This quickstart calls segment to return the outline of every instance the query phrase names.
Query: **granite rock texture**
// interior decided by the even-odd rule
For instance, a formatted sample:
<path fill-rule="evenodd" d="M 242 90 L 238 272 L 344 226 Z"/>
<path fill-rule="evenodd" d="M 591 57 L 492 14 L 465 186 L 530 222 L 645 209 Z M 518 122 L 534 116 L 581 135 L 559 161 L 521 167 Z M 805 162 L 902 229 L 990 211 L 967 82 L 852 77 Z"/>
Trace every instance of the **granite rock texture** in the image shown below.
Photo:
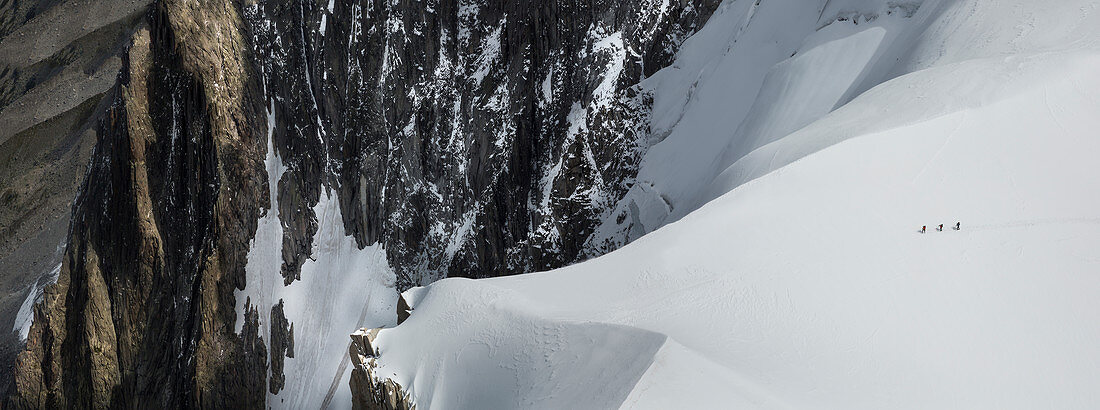
<path fill-rule="evenodd" d="M 258 316 L 252 307 L 240 336 L 233 332 L 235 318 L 233 289 L 242 284 L 248 243 L 265 202 L 262 161 L 264 152 L 261 90 L 248 63 L 248 48 L 237 9 L 232 3 L 180 1 L 160 1 L 151 6 L 131 37 L 116 83 L 104 98 L 110 101 L 96 127 L 96 145 L 73 214 L 57 283 L 46 290 L 43 302 L 37 305 L 25 350 L 16 359 L 13 388 L 6 401 L 9 408 L 156 407 L 262 407 L 265 395 L 266 350 L 255 327 Z"/>

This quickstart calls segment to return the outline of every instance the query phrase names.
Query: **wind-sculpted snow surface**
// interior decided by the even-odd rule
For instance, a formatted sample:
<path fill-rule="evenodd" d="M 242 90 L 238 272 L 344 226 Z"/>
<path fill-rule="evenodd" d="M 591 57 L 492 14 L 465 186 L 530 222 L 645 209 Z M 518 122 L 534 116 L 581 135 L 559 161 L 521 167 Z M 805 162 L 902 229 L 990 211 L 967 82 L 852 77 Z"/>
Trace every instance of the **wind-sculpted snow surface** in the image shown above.
<path fill-rule="evenodd" d="M 438 343 L 414 340 L 418 336 L 407 333 L 400 341 L 384 339 L 385 360 L 419 366 L 416 371 L 440 376 L 418 380 L 414 390 L 434 393 L 417 397 L 416 406 L 448 408 L 568 408 L 580 403 L 589 408 L 611 408 L 619 405 L 642 376 L 666 340 L 665 335 L 633 327 L 614 324 L 578 321 L 564 321 L 541 315 L 541 310 L 523 295 L 512 290 L 466 279 L 443 280 L 429 289 L 421 288 L 406 294 L 418 308 L 428 314 L 418 312 L 397 328 L 433 329 L 433 333 L 424 336 L 444 338 Z M 590 346 L 582 351 L 572 346 Z M 398 347 L 407 342 L 411 348 Z"/>
<path fill-rule="evenodd" d="M 589 404 L 635 408 L 1093 408 L 1100 406 L 1100 326 L 1093 317 L 1100 296 L 1100 173 L 1095 172 L 1094 152 L 1100 152 L 1100 4 L 1089 1 L 1051 3 L 989 1 L 926 2 L 919 7 L 895 5 L 898 18 L 869 9 L 823 23 L 808 19 L 814 37 L 792 43 L 796 49 L 758 71 L 752 94 L 768 100 L 744 102 L 727 88 L 724 99 L 706 95 L 716 87 L 705 79 L 745 79 L 721 63 L 705 64 L 699 88 L 684 87 L 687 107 L 671 134 L 648 153 L 644 167 L 655 167 L 651 160 L 703 160 L 705 167 L 681 162 L 664 164 L 664 202 L 685 207 L 683 211 L 668 210 L 648 222 L 677 220 L 609 254 L 561 270 L 485 280 L 446 279 L 406 293 L 413 315 L 397 327 L 379 333 L 378 374 L 407 387 L 416 402 L 433 408 L 480 408 L 494 403 L 528 408 L 588 407 Z M 690 39 L 678 59 L 689 58 L 713 25 L 773 26 L 774 31 L 798 31 L 788 20 L 760 20 L 783 2 L 727 2 L 696 37 Z M 615 378 L 575 369 L 576 357 L 600 356 L 606 369 L 630 369 L 638 361 L 648 365 L 640 376 L 629 370 L 618 370 Z M 734 121 L 724 139 L 704 133 L 703 118 L 724 122 L 723 109 L 752 112 L 751 119 Z M 604 342 L 597 337 L 569 338 L 575 328 L 612 329 L 632 343 Z M 734 59 L 745 37 L 717 36 Z M 830 54 L 868 62 L 863 67 L 826 63 Z M 847 33 L 822 34 L 837 24 L 851 24 Z M 691 141 L 711 143 L 705 159 Z M 679 136 L 690 124 L 699 134 Z M 712 116 L 692 117 L 713 106 Z"/>

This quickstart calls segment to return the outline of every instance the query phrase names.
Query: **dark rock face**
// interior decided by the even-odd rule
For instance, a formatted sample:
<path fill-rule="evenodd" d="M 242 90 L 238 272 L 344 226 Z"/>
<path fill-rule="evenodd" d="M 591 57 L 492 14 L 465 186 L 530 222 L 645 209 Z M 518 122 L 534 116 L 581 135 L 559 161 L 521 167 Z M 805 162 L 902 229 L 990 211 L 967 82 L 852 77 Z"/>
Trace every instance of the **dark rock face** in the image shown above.
<path fill-rule="evenodd" d="M 363 246 L 381 241 L 403 288 L 447 276 L 486 277 L 553 268 L 578 260 L 597 220 L 630 185 L 645 144 L 650 97 L 635 86 L 641 79 L 669 63 L 678 44 L 701 25 L 717 6 L 717 1 L 678 2 L 668 7 L 649 1 L 544 2 L 442 1 L 420 2 L 351 1 L 345 2 L 272 1 L 249 7 L 245 13 L 261 72 L 268 73 L 265 87 L 275 106 L 276 148 L 289 169 L 279 184 L 280 217 L 286 223 L 283 274 L 288 282 L 295 277 L 317 226 L 312 211 L 322 183 L 338 193 L 346 230 Z"/>
<path fill-rule="evenodd" d="M 289 323 L 284 314 L 284 304 L 282 300 L 271 309 L 270 361 L 271 371 L 271 379 L 269 385 L 269 391 L 274 394 L 279 392 L 285 384 L 285 377 L 283 373 L 284 363 L 284 357 L 289 358 L 294 358 L 293 331 L 293 325 Z"/>
<path fill-rule="evenodd" d="M 146 23 L 134 34 L 117 82 L 106 98 L 111 102 L 98 126 L 96 148 L 77 201 L 58 283 L 48 289 L 42 304 L 38 305 L 26 348 L 16 359 L 14 388 L 7 402 L 12 408 L 125 407 L 259 407 L 263 405 L 266 350 L 258 336 L 256 308 L 249 307 L 241 337 L 234 333 L 233 289 L 242 283 L 245 254 L 262 206 L 263 115 L 258 86 L 244 63 L 245 43 L 239 34 L 240 20 L 232 6 L 161 1 L 150 10 Z"/>
<path fill-rule="evenodd" d="M 41 289 L 52 281 L 53 273 L 60 262 L 74 199 L 77 195 L 95 142 L 95 126 L 106 107 L 105 93 L 114 85 L 120 66 L 120 53 L 142 15 L 146 1 L 116 0 L 95 1 L 99 13 L 75 13 L 74 3 L 49 0 L 0 1 L 0 326 L 6 327 L 0 333 L 0 397 L 10 384 L 15 355 L 23 348 L 21 333 L 9 333 L 25 299 L 34 301 Z"/>

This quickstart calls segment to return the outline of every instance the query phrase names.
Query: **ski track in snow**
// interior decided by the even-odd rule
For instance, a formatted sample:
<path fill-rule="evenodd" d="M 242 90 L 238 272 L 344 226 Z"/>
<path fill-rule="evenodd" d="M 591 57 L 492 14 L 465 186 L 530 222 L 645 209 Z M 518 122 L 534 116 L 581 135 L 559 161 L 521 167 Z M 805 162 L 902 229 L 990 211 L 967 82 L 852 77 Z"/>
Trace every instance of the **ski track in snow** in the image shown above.
<path fill-rule="evenodd" d="M 966 118 L 966 113 L 964 112 L 956 127 L 946 135 L 939 149 L 931 156 L 926 164 L 914 178 L 912 182 L 916 183 L 924 174 L 932 163 L 936 160 L 950 143 L 952 139 L 965 122 Z"/>
<path fill-rule="evenodd" d="M 1044 219 L 1025 221 L 1011 222 L 995 224 L 977 224 L 965 229 L 978 231 L 1007 229 L 1029 227 L 1033 227 L 1043 225 L 1087 224 L 1100 224 L 1100 218 L 1050 218 Z"/>

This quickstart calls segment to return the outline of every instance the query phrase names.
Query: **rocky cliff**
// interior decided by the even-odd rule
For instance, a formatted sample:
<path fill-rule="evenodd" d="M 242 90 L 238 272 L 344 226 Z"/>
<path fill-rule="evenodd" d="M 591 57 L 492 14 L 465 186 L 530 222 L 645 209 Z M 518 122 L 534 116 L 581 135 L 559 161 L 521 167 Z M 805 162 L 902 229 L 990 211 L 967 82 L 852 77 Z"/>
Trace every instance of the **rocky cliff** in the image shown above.
<path fill-rule="evenodd" d="M 282 363 L 310 346 L 294 343 L 294 318 L 284 315 L 284 300 L 269 306 L 246 306 L 243 325 L 236 323 L 234 290 L 246 288 L 245 261 L 261 215 L 274 211 L 282 228 L 281 268 L 268 273 L 288 285 L 302 278 L 302 265 L 312 258 L 319 226 L 315 206 L 327 192 L 339 200 L 339 222 L 360 248 L 380 243 L 402 289 L 446 276 L 488 277 L 552 268 L 607 251 L 618 244 L 592 243 L 593 232 L 631 185 L 643 152 L 660 136 L 651 135 L 648 122 L 651 98 L 638 82 L 671 62 L 679 43 L 707 20 L 718 1 L 532 2 L 460 1 L 303 1 L 231 2 L 164 0 L 140 7 L 125 33 L 117 78 L 96 111 L 95 147 L 75 204 L 56 285 L 47 289 L 15 368 L 15 384 L 7 403 L 14 407 L 135 406 L 142 403 L 166 407 L 258 407 L 288 381 Z M 270 199 L 264 168 L 266 129 L 284 172 L 274 178 Z"/>
<path fill-rule="evenodd" d="M 259 407 L 263 404 L 265 349 L 257 340 L 254 320 L 241 337 L 234 333 L 233 289 L 241 285 L 247 244 L 262 206 L 262 110 L 259 85 L 251 73 L 237 10 L 232 4 L 167 1 L 154 4 L 132 37 L 116 84 L 108 93 L 109 104 L 96 127 L 97 143 L 77 201 L 57 283 L 48 289 L 42 303 L 37 306 L 25 350 L 16 359 L 14 388 L 7 403 L 14 408 L 121 407 Z"/>
<path fill-rule="evenodd" d="M 0 1 L 0 326 L 7 326 L 0 334 L 0 393 L 9 385 L 13 362 L 32 318 L 31 307 L 58 268 L 70 219 L 72 200 L 76 197 L 96 138 L 94 128 L 108 101 L 104 97 L 115 82 L 121 64 L 119 56 L 148 1 Z"/>

